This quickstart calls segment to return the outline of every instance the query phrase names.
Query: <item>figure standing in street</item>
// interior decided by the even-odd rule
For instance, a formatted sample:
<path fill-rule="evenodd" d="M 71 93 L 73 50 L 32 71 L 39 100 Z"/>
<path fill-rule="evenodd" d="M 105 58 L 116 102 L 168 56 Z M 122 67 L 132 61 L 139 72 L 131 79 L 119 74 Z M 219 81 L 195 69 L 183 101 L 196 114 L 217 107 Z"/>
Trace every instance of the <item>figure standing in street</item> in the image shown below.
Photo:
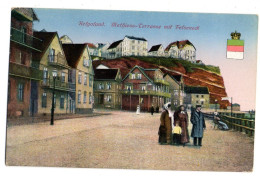
<path fill-rule="evenodd" d="M 152 104 L 151 110 L 151 114 L 152 116 L 154 112 L 154 108 Z"/>
<path fill-rule="evenodd" d="M 175 111 L 174 116 L 174 126 L 176 126 L 176 122 L 178 121 L 180 126 L 182 130 L 181 139 L 181 141 L 180 141 L 183 146 L 185 146 L 186 143 L 189 143 L 189 139 L 188 126 L 188 115 L 186 111 L 185 112 L 185 108 L 184 105 L 183 105 L 179 106 L 179 107 L 177 111 Z"/>
<path fill-rule="evenodd" d="M 159 113 L 159 106 L 157 105 L 156 109 L 156 113 Z"/>
<path fill-rule="evenodd" d="M 202 143 L 203 133 L 206 128 L 205 120 L 202 112 L 201 111 L 201 105 L 197 105 L 195 110 L 192 112 L 191 117 L 191 122 L 193 125 L 191 135 L 193 138 L 194 147 L 195 146 L 197 146 L 197 142 L 198 140 L 198 145 L 201 146 L 202 146 Z"/>
<path fill-rule="evenodd" d="M 175 122 L 176 126 L 175 125 L 172 131 L 173 137 L 173 144 L 175 145 L 179 145 L 181 142 L 181 138 L 182 130 L 180 126 L 179 125 L 179 121 L 177 121 Z"/>
<path fill-rule="evenodd" d="M 160 125 L 158 134 L 159 136 L 159 143 L 162 144 L 171 144 L 171 141 L 172 137 L 171 139 L 172 127 L 171 118 L 169 117 L 169 113 L 168 109 L 170 109 L 171 105 L 169 104 L 165 106 L 164 105 L 164 109 L 161 115 L 160 120 Z"/>

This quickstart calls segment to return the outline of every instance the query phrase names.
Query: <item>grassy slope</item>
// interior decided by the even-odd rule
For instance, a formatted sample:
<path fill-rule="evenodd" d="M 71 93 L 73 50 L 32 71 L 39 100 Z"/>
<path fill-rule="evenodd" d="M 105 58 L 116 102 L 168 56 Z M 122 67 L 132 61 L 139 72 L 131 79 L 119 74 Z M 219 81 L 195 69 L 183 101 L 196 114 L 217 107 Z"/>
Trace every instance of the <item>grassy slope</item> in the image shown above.
<path fill-rule="evenodd" d="M 197 68 L 212 72 L 217 74 L 220 75 L 220 71 L 219 67 L 208 65 L 203 65 L 195 64 L 185 60 L 173 58 L 159 57 L 139 57 L 141 56 L 137 57 L 136 56 L 132 58 L 136 58 L 142 61 L 148 62 L 153 64 L 160 65 L 167 67 L 178 67 L 178 64 L 180 64 L 185 68 L 186 72 L 190 73 L 193 72 L 193 68 Z"/>

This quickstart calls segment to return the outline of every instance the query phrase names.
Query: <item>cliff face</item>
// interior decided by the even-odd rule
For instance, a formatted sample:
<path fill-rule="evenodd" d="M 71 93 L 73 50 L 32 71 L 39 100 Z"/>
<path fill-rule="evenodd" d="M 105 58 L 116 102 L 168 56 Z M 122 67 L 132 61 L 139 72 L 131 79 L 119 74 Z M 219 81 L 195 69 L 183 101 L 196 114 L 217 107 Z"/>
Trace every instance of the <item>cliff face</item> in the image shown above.
<path fill-rule="evenodd" d="M 223 101 L 222 102 L 221 97 L 226 97 L 227 95 L 225 88 L 224 81 L 221 75 L 208 71 L 198 68 L 192 68 L 193 72 L 187 72 L 185 68 L 183 67 L 181 63 L 177 63 L 177 66 L 173 67 L 169 66 L 159 66 L 146 61 L 144 61 L 134 58 L 130 58 L 128 57 L 126 58 L 123 57 L 121 58 L 110 60 L 105 60 L 93 61 L 93 66 L 95 69 L 98 65 L 102 64 L 110 68 L 120 68 L 121 73 L 123 78 L 131 69 L 133 67 L 136 65 L 140 66 L 144 68 L 159 68 L 165 73 L 174 74 L 172 75 L 181 74 L 183 75 L 183 77 L 185 85 L 192 86 L 204 86 L 208 87 L 210 94 L 210 102 L 211 104 L 215 104 L 216 99 L 218 104 L 219 103 L 221 108 L 225 108 L 229 105 L 230 105 L 229 101 Z"/>

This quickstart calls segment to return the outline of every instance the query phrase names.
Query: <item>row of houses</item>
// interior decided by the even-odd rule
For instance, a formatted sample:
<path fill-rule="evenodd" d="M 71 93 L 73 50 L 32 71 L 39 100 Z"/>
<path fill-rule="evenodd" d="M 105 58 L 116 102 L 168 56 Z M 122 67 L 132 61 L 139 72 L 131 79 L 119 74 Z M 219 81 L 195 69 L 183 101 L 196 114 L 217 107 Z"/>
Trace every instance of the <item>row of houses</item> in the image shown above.
<path fill-rule="evenodd" d="M 152 106 L 162 108 L 165 103 L 171 102 L 174 108 L 180 105 L 184 105 L 190 108 L 200 103 L 205 108 L 209 108 L 209 91 L 207 87 L 197 87 L 185 86 L 183 80 L 183 76 L 178 74 L 172 75 L 173 74 L 163 73 L 159 68 L 143 68 L 137 65 L 130 70 L 127 74 L 123 76 L 120 71 L 123 68 L 110 68 L 100 63 L 95 69 L 94 90 L 95 108 L 107 108 L 127 110 L 135 110 L 139 105 L 142 111 L 149 111 Z"/>
<path fill-rule="evenodd" d="M 196 48 L 189 40 L 177 41 L 171 43 L 164 49 L 163 44 L 153 45 L 148 51 L 148 42 L 145 38 L 141 37 L 137 37 L 131 36 L 126 35 L 123 39 L 116 41 L 112 43 L 99 43 L 95 44 L 91 43 L 87 43 L 90 51 L 90 55 L 93 56 L 93 59 L 101 57 L 107 59 L 112 59 L 121 57 L 126 56 L 144 56 L 161 57 L 165 57 L 178 58 L 189 61 L 195 63 L 202 64 L 202 62 L 196 60 Z M 72 41 L 69 37 L 65 35 L 66 36 L 62 36 L 62 41 L 68 43 L 72 43 Z"/>
<path fill-rule="evenodd" d="M 33 21 L 39 20 L 33 9 L 29 8 L 13 8 L 11 16 L 10 58 L 9 63 L 8 96 L 8 117 L 25 116 L 32 116 L 38 114 L 49 114 L 52 106 L 52 98 L 54 102 L 55 113 L 59 114 L 72 113 L 87 113 L 92 112 L 93 104 L 93 91 L 94 73 L 91 60 L 88 49 L 87 44 L 66 44 L 61 42 L 57 32 L 51 32 L 41 31 L 39 32 L 33 31 Z M 53 90 L 55 86 L 55 91 L 53 96 Z"/>

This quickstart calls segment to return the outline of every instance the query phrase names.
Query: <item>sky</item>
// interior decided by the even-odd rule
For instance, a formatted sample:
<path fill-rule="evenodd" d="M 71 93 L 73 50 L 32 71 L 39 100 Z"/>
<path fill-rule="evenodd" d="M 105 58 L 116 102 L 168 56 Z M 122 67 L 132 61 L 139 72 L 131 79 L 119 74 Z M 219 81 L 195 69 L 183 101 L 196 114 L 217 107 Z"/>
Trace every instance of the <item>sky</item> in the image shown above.
<path fill-rule="evenodd" d="M 170 43 L 177 40 L 184 40 L 188 39 L 196 48 L 197 59 L 202 61 L 206 64 L 215 65 L 220 67 L 228 96 L 233 98 L 233 103 L 239 103 L 241 106 L 241 110 L 245 110 L 255 109 L 257 52 L 257 35 L 258 17 L 255 15 L 229 14 L 186 13 L 162 12 L 126 11 L 76 10 L 64 9 L 34 9 L 40 22 L 34 21 L 34 30 L 58 31 L 59 36 L 67 35 L 72 39 L 74 43 L 83 43 L 87 42 L 96 43 L 111 43 L 118 40 L 123 39 L 125 35 L 140 37 L 144 37 L 148 42 L 148 51 L 152 45 L 162 44 L 165 48 Z M 241 40 L 245 40 L 244 53 L 244 60 L 226 59 L 226 53 L 227 39 L 231 38 L 230 33 L 236 31 L 241 32 Z M 119 24 L 123 23 L 131 25 L 137 25 L 137 28 L 129 28 L 111 27 L 112 22 Z M 176 25 L 191 27 L 199 27 L 198 30 L 186 30 L 176 29 Z M 80 25 L 80 22 L 97 23 L 105 24 L 102 26 L 86 26 Z M 139 24 L 161 26 L 161 28 L 139 28 Z M 164 29 L 164 26 L 169 26 L 172 25 L 171 29 Z"/>

